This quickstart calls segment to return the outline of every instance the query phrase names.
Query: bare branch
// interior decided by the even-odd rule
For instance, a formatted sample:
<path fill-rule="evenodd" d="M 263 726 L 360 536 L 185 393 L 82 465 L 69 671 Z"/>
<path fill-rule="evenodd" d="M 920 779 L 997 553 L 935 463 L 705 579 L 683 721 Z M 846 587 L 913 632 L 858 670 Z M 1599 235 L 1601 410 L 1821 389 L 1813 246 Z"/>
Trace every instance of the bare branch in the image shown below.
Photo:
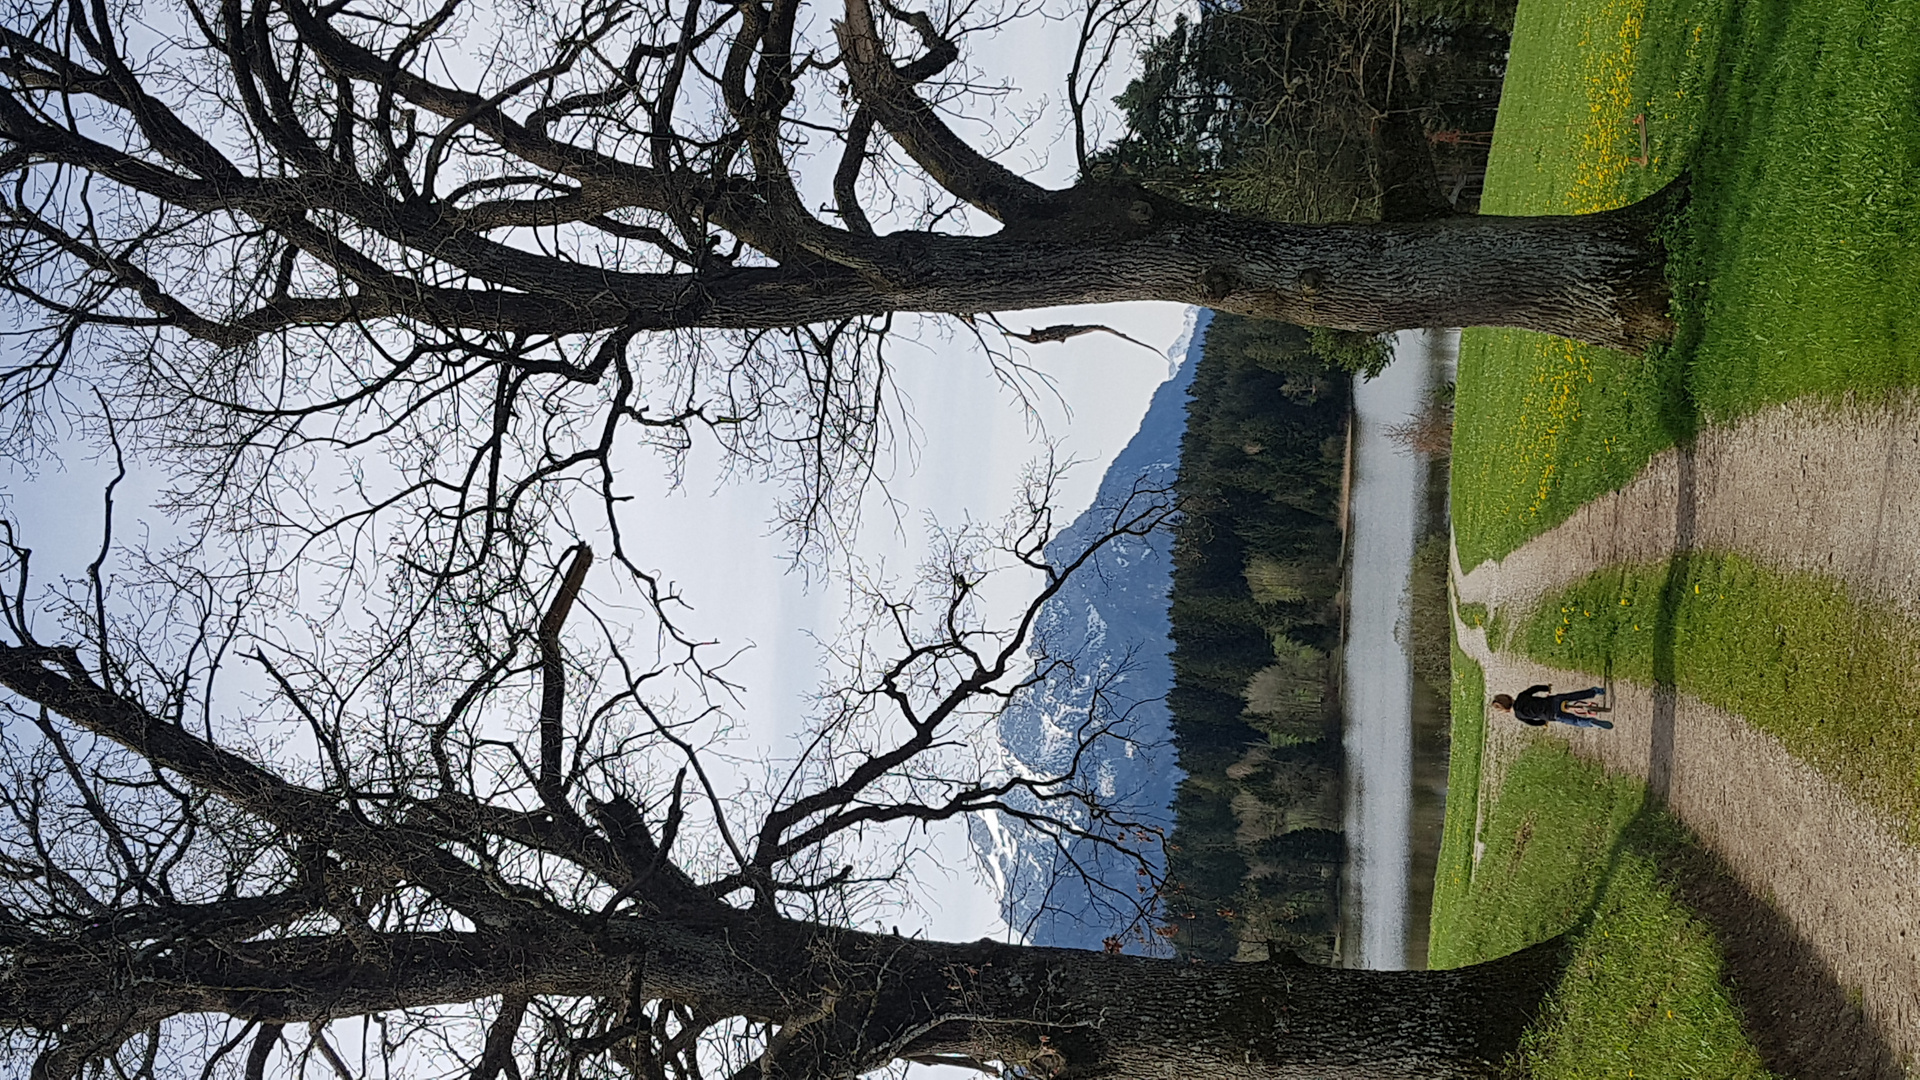
<path fill-rule="evenodd" d="M 513 1045 L 526 1013 L 528 1002 L 525 997 L 502 998 L 497 1016 L 489 1027 L 482 1055 L 471 1074 L 471 1080 L 495 1080 L 508 1065 L 513 1055 Z"/>
<path fill-rule="evenodd" d="M 540 624 L 538 637 L 541 653 L 543 688 L 540 721 L 540 771 L 538 785 L 543 801 L 558 816 L 567 817 L 565 790 L 561 773 L 563 708 L 565 703 L 565 678 L 560 633 L 592 562 L 592 550 L 583 542 L 570 550 L 571 560 L 563 580 Z"/>
<path fill-rule="evenodd" d="M 989 316 L 987 318 L 1002 334 L 1031 344 L 1056 343 L 1067 341 L 1074 337 L 1097 332 L 1106 333 L 1156 353 L 1160 352 L 1152 346 L 1112 328 L 1101 324 L 1058 324 L 1022 332 L 1013 331 L 1002 325 L 997 317 Z"/>
<path fill-rule="evenodd" d="M 1004 222 L 1036 212 L 1048 199 L 1049 193 L 974 150 L 957 135 L 912 88 L 913 82 L 888 57 L 868 0 L 845 0 L 843 21 L 834 24 L 856 97 L 898 144 L 942 187 L 995 218 Z M 925 14 L 902 14 L 929 47 L 928 64 L 936 72 L 958 54 L 952 42 L 940 35 Z"/>
<path fill-rule="evenodd" d="M 256 1035 L 245 1064 L 243 1076 L 247 1080 L 264 1080 L 266 1066 L 273 1052 L 279 1045 L 283 1024 L 268 1022 L 261 1025 Z"/>

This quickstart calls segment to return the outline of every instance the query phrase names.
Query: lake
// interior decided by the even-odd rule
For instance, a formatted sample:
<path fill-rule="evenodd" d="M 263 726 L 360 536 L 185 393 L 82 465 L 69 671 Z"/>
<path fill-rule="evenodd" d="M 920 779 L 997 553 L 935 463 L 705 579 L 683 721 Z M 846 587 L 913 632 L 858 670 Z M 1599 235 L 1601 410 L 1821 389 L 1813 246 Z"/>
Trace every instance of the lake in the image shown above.
<path fill-rule="evenodd" d="M 1446 762 L 1444 702 L 1430 689 L 1417 690 L 1409 655 L 1409 580 L 1416 543 L 1444 520 L 1444 470 L 1395 442 L 1388 430 L 1417 416 L 1435 388 L 1451 380 L 1458 332 L 1416 331 L 1395 335 L 1394 361 L 1378 379 L 1356 383 L 1354 394 L 1342 696 L 1347 767 L 1346 833 L 1349 855 L 1344 891 L 1341 957 L 1350 966 L 1387 970 L 1425 966 L 1427 910 L 1443 812 Z"/>

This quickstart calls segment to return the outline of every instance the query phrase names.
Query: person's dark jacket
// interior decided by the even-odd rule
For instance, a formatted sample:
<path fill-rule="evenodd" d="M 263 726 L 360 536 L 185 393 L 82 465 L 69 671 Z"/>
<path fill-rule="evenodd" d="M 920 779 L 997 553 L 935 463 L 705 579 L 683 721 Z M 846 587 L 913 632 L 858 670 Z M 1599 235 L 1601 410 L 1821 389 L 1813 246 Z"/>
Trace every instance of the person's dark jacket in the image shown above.
<path fill-rule="evenodd" d="M 1514 698 L 1512 710 L 1514 716 L 1522 721 L 1537 725 L 1546 723 L 1556 718 L 1556 704 L 1551 695 L 1551 687 L 1545 683 L 1528 687 Z"/>

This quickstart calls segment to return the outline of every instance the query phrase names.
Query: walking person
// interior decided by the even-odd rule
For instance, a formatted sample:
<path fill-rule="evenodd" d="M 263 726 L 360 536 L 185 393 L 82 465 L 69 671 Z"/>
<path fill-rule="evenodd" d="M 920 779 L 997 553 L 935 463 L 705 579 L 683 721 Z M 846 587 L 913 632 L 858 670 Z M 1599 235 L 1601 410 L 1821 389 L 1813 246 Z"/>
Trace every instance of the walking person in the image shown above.
<path fill-rule="evenodd" d="M 1609 721 L 1570 711 L 1566 708 L 1568 704 L 1585 701 L 1604 692 L 1602 687 L 1593 687 L 1575 692 L 1552 694 L 1550 685 L 1540 684 L 1525 689 L 1516 697 L 1505 694 L 1494 695 L 1491 703 L 1500 710 L 1510 712 L 1521 722 L 1534 726 L 1543 726 L 1551 720 L 1579 727 L 1594 727 L 1610 730 L 1614 725 Z"/>

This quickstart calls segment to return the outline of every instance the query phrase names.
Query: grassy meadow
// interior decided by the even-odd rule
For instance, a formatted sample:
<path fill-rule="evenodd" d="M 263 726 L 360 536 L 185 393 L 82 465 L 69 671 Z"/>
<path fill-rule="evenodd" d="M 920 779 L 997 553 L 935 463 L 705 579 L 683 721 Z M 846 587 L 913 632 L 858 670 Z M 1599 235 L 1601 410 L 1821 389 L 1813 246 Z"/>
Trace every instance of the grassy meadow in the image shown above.
<path fill-rule="evenodd" d="M 1638 473 L 1649 457 L 1698 430 L 1797 397 L 1875 396 L 1920 382 L 1920 307 L 1908 299 L 1920 267 L 1920 3 L 1877 0 L 1526 0 L 1520 6 L 1482 212 L 1530 214 L 1588 212 L 1626 205 L 1685 175 L 1692 195 L 1687 210 L 1666 230 L 1679 330 L 1673 342 L 1637 357 L 1518 331 L 1469 330 L 1462 341 L 1454 461 L 1455 527 L 1463 568 L 1502 555 Z"/>
<path fill-rule="evenodd" d="M 1638 474 L 1652 456 L 1701 431 L 1794 399 L 1869 404 L 1920 382 L 1920 159 L 1920 2 L 1876 0 L 1521 0 L 1482 211 L 1513 214 L 1589 213 L 1626 205 L 1684 179 L 1690 200 L 1663 229 L 1678 330 L 1673 340 L 1638 357 L 1520 331 L 1469 330 L 1462 338 L 1452 462 L 1452 516 L 1462 569 L 1502 556 Z M 1711 932 L 1676 900 L 1660 869 L 1694 842 L 1631 778 L 1609 777 L 1543 736 L 1508 764 L 1498 792 L 1480 787 L 1487 689 L 1479 666 L 1454 651 L 1453 762 L 1429 956 L 1436 968 L 1472 963 L 1569 931 L 1578 956 L 1519 1064 L 1533 1077 L 1757 1077 L 1767 1075 L 1740 1026 Z M 1461 604 L 1459 617 L 1486 630 L 1492 648 L 1516 650 L 1558 667 L 1675 687 L 1743 716 L 1920 841 L 1920 627 L 1815 575 L 1777 573 L 1729 553 L 1702 553 L 1654 566 L 1604 567 L 1529 611 Z"/>

